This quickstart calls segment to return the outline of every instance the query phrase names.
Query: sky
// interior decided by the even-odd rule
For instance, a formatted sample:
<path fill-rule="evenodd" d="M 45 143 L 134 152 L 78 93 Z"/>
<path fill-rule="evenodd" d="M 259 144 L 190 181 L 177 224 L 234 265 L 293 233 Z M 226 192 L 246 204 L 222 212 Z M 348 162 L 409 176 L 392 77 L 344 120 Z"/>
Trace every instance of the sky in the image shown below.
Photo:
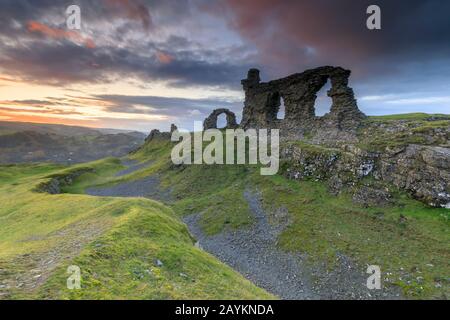
<path fill-rule="evenodd" d="M 201 121 L 215 108 L 229 108 L 241 117 L 244 96 L 240 82 L 251 68 L 260 68 L 262 81 L 268 81 L 323 65 L 340 66 L 352 70 L 350 85 L 354 90 L 360 109 L 369 115 L 417 112 L 450 114 L 450 0 L 358 0 L 252 0 L 0 0 L 0 120 L 51 123 L 136 130 L 147 132 L 153 129 L 167 130 L 173 122 L 181 128 L 192 128 L 195 120 Z M 369 30 L 366 26 L 367 6 L 377 4 L 381 10 L 381 30 Z M 77 4 L 81 10 L 81 30 L 68 30 L 66 8 Z M 324 88 L 318 95 L 316 113 L 321 116 L 328 111 L 331 103 Z"/>

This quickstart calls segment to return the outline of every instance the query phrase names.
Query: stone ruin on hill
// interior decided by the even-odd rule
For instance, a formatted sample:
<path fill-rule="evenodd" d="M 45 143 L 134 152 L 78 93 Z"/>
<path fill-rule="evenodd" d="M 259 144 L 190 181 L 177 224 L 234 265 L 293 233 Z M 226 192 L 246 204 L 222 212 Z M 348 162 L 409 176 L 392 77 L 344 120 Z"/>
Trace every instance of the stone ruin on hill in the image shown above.
<path fill-rule="evenodd" d="M 203 125 L 205 130 L 208 129 L 215 129 L 217 128 L 217 124 L 218 118 L 220 115 L 225 114 L 227 123 L 226 128 L 229 129 L 234 129 L 238 127 L 235 114 L 229 110 L 224 108 L 220 109 L 217 109 L 212 112 L 211 115 L 206 118 Z"/>
<path fill-rule="evenodd" d="M 247 78 L 241 81 L 245 94 L 245 100 L 242 121 L 237 126 L 235 114 L 227 109 L 216 109 L 204 122 L 204 129 L 217 128 L 217 117 L 222 114 L 227 114 L 227 128 L 233 128 L 240 127 L 244 129 L 253 128 L 279 128 L 290 133 L 301 134 L 314 129 L 324 128 L 350 132 L 356 129 L 366 116 L 358 109 L 353 90 L 348 85 L 349 76 L 351 72 L 340 67 L 325 66 L 309 70 L 265 83 L 260 81 L 259 70 L 255 69 L 249 69 Z M 332 100 L 332 105 L 329 113 L 321 117 L 316 116 L 314 106 L 318 93 L 330 79 L 332 88 L 327 93 Z M 285 119 L 276 119 L 281 105 L 281 98 L 285 102 Z"/>
<path fill-rule="evenodd" d="M 309 70 L 280 79 L 267 82 L 261 82 L 258 69 L 250 69 L 247 78 L 242 81 L 245 97 L 242 121 L 238 124 L 234 113 L 227 109 L 217 109 L 203 122 L 204 130 L 217 128 L 218 115 L 226 114 L 228 129 L 280 129 L 281 137 L 288 141 L 281 150 L 280 157 L 284 162 L 286 176 L 295 180 L 310 179 L 326 181 L 331 192 L 337 194 L 344 190 L 350 190 L 353 194 L 353 200 L 366 206 L 390 204 L 391 196 L 388 186 L 392 185 L 408 192 L 416 199 L 435 207 L 450 208 L 450 150 L 449 145 L 450 125 L 429 126 L 417 121 L 411 123 L 412 127 L 402 121 L 394 121 L 389 123 L 364 121 L 366 117 L 359 109 L 352 89 L 348 86 L 350 71 L 339 67 L 326 66 Z M 318 92 L 324 87 L 329 79 L 332 87 L 327 93 L 332 101 L 330 112 L 321 117 L 316 116 L 315 107 Z M 383 133 L 389 133 L 393 140 L 382 149 L 364 147 L 364 141 L 373 142 L 369 137 L 380 135 L 384 140 Z M 173 131 L 178 130 L 173 124 L 170 132 L 152 131 L 146 140 L 161 139 L 170 139 Z M 277 115 L 280 110 L 282 98 L 286 109 L 284 119 L 278 119 Z M 306 141 L 309 148 L 295 143 L 296 139 Z M 370 175 L 374 178 L 368 186 L 365 177 Z M 408 137 L 414 138 L 410 143 Z M 362 146 L 356 143 L 363 141 Z M 421 130 L 411 131 L 415 128 Z"/>

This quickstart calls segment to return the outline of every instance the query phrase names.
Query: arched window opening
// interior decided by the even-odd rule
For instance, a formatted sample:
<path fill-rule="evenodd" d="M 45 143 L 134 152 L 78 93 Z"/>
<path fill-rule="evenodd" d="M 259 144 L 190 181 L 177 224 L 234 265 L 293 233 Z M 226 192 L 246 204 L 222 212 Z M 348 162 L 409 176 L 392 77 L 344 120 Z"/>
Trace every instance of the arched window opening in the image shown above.
<path fill-rule="evenodd" d="M 285 105 L 283 97 L 280 96 L 280 105 L 277 114 L 277 118 L 278 120 L 282 120 L 285 119 Z"/>
<path fill-rule="evenodd" d="M 327 95 L 327 93 L 331 88 L 331 82 L 329 78 L 326 84 L 325 84 L 317 94 L 317 98 L 315 102 L 315 115 L 318 116 L 323 116 L 328 113 L 329 113 L 331 108 L 332 102 L 331 98 Z"/>
<path fill-rule="evenodd" d="M 217 118 L 217 128 L 219 129 L 223 129 L 227 127 L 227 118 L 225 113 L 221 113 Z"/>

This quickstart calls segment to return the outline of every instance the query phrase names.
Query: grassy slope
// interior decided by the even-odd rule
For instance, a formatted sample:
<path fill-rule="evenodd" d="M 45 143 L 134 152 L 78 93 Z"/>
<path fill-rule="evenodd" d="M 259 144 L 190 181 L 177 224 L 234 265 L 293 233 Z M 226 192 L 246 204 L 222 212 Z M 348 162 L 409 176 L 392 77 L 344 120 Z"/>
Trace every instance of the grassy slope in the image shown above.
<path fill-rule="evenodd" d="M 369 118 L 373 120 L 380 121 L 402 120 L 425 120 L 431 118 L 440 119 L 440 118 L 449 120 L 450 116 L 450 115 L 446 114 L 438 114 L 416 113 L 407 113 L 405 114 L 395 114 L 391 115 L 375 116 L 370 116 Z"/>
<path fill-rule="evenodd" d="M 14 290 L 9 298 L 80 298 L 119 299 L 132 298 L 147 299 L 208 298 L 221 299 L 268 298 L 272 297 L 211 256 L 196 248 L 186 228 L 169 208 L 151 200 L 93 197 L 77 194 L 52 195 L 31 192 L 36 183 L 48 176 L 69 169 L 48 165 L 1 166 L 0 181 L 0 269 L 7 270 L 6 277 L 0 272 L 0 281 L 17 275 L 22 276 L 32 269 L 39 267 L 41 261 L 58 260 L 55 272 L 40 270 L 41 275 L 48 278 L 38 290 Z M 96 174 L 89 173 L 77 180 L 82 185 L 87 179 L 99 181 L 105 176 L 110 176 L 121 167 L 117 159 L 108 159 L 87 165 L 96 168 Z M 82 271 L 82 291 L 71 291 L 66 288 L 66 267 L 73 264 L 78 265 Z M 154 266 L 155 258 L 163 261 L 164 265 L 160 269 Z M 80 252 L 73 249 L 80 245 Z"/>
<path fill-rule="evenodd" d="M 287 208 L 291 215 L 292 223 L 281 236 L 279 245 L 289 250 L 298 250 L 308 253 L 312 261 L 326 261 L 331 269 L 337 253 L 343 253 L 355 259 L 361 266 L 370 265 L 379 265 L 382 269 L 385 284 L 391 283 L 403 287 L 405 295 L 412 297 L 440 297 L 449 295 L 448 278 L 450 270 L 448 263 L 450 256 L 449 244 L 450 240 L 449 213 L 444 209 L 432 209 L 404 195 L 397 195 L 394 206 L 364 208 L 352 202 L 350 195 L 344 194 L 336 197 L 329 194 L 326 187 L 321 182 L 305 181 L 299 183 L 275 176 L 258 184 L 263 191 L 265 204 L 268 209 L 275 209 L 281 206 Z M 444 289 L 436 288 L 436 285 L 442 285 Z M 401 217 L 406 217 L 406 223 Z"/>
<path fill-rule="evenodd" d="M 410 144 L 435 145 L 448 146 L 448 142 L 450 138 L 448 131 L 450 127 L 450 115 L 438 114 L 412 113 L 408 114 L 402 114 L 383 116 L 372 116 L 367 118 L 365 122 L 368 125 L 360 128 L 358 146 L 363 149 L 371 151 L 381 151 L 388 147 L 393 148 L 404 146 Z M 396 130 L 387 129 L 393 126 L 398 126 Z M 430 117 L 435 120 L 429 121 Z"/>
<path fill-rule="evenodd" d="M 385 284 L 397 285 L 403 288 L 405 295 L 409 297 L 428 298 L 449 297 L 450 255 L 450 227 L 448 210 L 430 208 L 401 192 L 394 192 L 394 203 L 388 206 L 365 208 L 353 203 L 349 194 L 332 196 L 323 183 L 314 181 L 292 181 L 280 176 L 264 177 L 259 175 L 259 170 L 244 166 L 206 166 L 198 165 L 175 169 L 159 164 L 165 186 L 173 186 L 173 191 L 177 199 L 171 206 L 180 215 L 202 212 L 201 222 L 204 231 L 209 234 L 217 233 L 226 228 L 236 228 L 253 222 L 243 195 L 244 188 L 256 188 L 262 192 L 265 207 L 271 214 L 283 206 L 288 209 L 292 223 L 281 236 L 279 245 L 286 250 L 299 250 L 308 254 L 312 263 L 326 261 L 331 269 L 337 253 L 343 253 L 355 259 L 362 267 L 374 264 L 380 265 L 385 276 Z M 156 147 L 161 153 L 159 157 L 167 160 L 171 144 L 154 143 L 145 147 L 135 157 L 143 160 L 152 156 Z M 135 178 L 142 173 L 136 172 Z"/>
<path fill-rule="evenodd" d="M 450 296 L 449 289 L 450 227 L 448 210 L 429 208 L 401 193 L 396 194 L 394 204 L 386 207 L 363 208 L 353 203 L 349 195 L 343 194 L 337 197 L 330 195 L 323 183 L 312 181 L 297 182 L 288 180 L 281 176 L 262 177 L 255 168 L 243 166 L 193 166 L 173 168 L 170 163 L 171 144 L 163 141 L 154 141 L 135 154 L 133 158 L 144 161 L 153 160 L 152 166 L 123 177 L 113 177 L 108 170 L 82 176 L 75 185 L 66 188 L 66 192 L 81 193 L 87 185 L 101 185 L 140 178 L 156 172 L 160 174 L 164 186 L 172 186 L 175 199 L 170 205 L 178 215 L 202 212 L 200 221 L 205 232 L 213 234 L 225 229 L 246 226 L 252 222 L 248 206 L 243 196 L 244 188 L 257 188 L 262 192 L 264 204 L 270 215 L 280 207 L 288 208 L 291 224 L 280 237 L 279 245 L 286 250 L 300 250 L 307 253 L 312 263 L 325 260 L 332 269 L 334 258 L 338 252 L 351 256 L 363 267 L 368 264 L 380 264 L 386 282 L 401 286 L 408 297 L 429 298 Z M 140 263 L 128 262 L 133 260 L 120 258 L 128 255 L 128 241 L 133 242 L 136 235 L 147 230 L 149 221 L 137 219 L 130 213 L 128 221 L 121 221 L 107 234 L 93 243 L 79 256 L 75 259 L 76 263 L 88 266 L 89 274 L 85 280 L 89 288 L 85 297 L 108 297 L 107 290 L 96 282 L 107 283 L 114 297 L 127 297 L 136 289 L 139 297 L 149 294 L 154 297 L 163 297 L 179 286 L 179 292 L 171 297 L 198 297 L 186 287 L 186 281 L 192 277 L 189 267 L 177 268 L 168 276 L 174 286 L 166 290 L 160 286 L 154 296 L 147 287 L 140 287 L 155 271 L 149 258 L 138 259 Z M 70 297 L 67 292 L 55 292 L 65 277 L 63 267 L 46 284 L 40 294 L 46 297 Z M 217 297 L 218 286 L 211 284 L 210 289 L 215 293 L 207 297 Z M 61 197 L 79 197 L 84 200 L 92 198 L 79 195 L 62 195 Z M 168 268 L 180 265 L 170 261 L 166 262 Z M 128 276 L 122 283 L 121 271 Z M 180 271 L 187 274 L 188 278 L 178 276 Z M 211 279 L 204 279 L 203 286 L 207 285 Z M 141 230 L 129 230 L 132 225 Z M 131 288 L 124 288 L 126 283 L 130 283 Z M 130 198 L 126 203 L 138 201 Z M 108 199 L 104 201 L 126 201 Z M 176 242 L 180 247 L 183 240 Z M 93 198 L 99 201 L 104 198 Z M 133 236 L 124 238 L 126 234 Z M 233 296 L 237 298 L 245 294 Z"/>

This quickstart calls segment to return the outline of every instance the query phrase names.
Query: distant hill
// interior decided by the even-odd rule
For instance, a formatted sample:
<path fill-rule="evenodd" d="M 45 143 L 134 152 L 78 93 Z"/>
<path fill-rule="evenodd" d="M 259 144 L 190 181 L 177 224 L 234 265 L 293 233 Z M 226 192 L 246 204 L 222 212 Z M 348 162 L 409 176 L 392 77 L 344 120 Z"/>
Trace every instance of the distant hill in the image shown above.
<path fill-rule="evenodd" d="M 77 163 L 90 161 L 110 156 L 118 157 L 123 156 L 143 143 L 146 135 L 140 132 L 111 129 L 94 129 L 83 127 L 59 125 L 10 122 L 0 122 L 0 163 L 12 163 L 35 162 L 49 161 L 59 163 Z"/>
<path fill-rule="evenodd" d="M 50 133 L 67 136 L 93 135 L 110 134 L 125 133 L 127 134 L 132 133 L 137 136 L 146 136 L 141 132 L 133 131 L 129 130 L 125 130 L 106 128 L 92 128 L 77 126 L 72 126 L 56 124 L 46 124 L 36 123 L 20 122 L 0 121 L 0 135 L 7 133 L 11 133 L 21 131 L 33 131 L 43 133 Z"/>

